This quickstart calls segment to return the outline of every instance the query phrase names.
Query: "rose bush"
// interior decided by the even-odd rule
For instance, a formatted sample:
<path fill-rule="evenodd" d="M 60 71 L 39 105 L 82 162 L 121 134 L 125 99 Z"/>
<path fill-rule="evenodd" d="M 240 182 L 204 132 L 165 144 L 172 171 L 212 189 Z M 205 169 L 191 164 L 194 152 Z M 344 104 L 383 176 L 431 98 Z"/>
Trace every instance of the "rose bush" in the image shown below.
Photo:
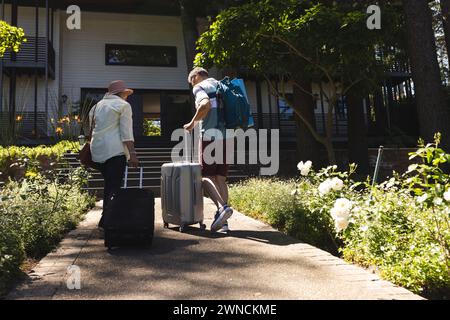
<path fill-rule="evenodd" d="M 315 172 L 311 161 L 299 163 L 300 178 L 296 180 L 252 179 L 233 186 L 230 191 L 231 204 L 238 210 L 264 220 L 281 230 L 302 240 L 339 255 L 348 261 L 375 268 L 382 277 L 415 292 L 429 297 L 450 298 L 450 178 L 443 168 L 450 163 L 450 155 L 439 148 L 439 134 L 434 142 L 426 145 L 421 141 L 418 150 L 410 155 L 417 163 L 410 166 L 407 172 L 401 175 L 394 172 L 393 177 L 383 183 L 372 186 L 370 179 L 364 182 L 355 182 L 351 178 L 356 166 L 350 165 L 348 172 L 339 172 L 336 166 L 331 166 Z"/>

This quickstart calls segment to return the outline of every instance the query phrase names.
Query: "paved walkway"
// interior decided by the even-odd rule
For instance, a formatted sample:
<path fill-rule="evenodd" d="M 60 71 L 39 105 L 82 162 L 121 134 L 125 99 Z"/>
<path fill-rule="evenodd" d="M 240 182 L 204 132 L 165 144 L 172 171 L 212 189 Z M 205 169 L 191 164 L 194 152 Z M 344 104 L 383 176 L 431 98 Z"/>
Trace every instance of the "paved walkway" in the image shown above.
<path fill-rule="evenodd" d="M 155 239 L 150 249 L 117 248 L 109 252 L 105 249 L 96 228 L 100 213 L 100 206 L 92 209 L 77 229 L 68 234 L 57 249 L 42 260 L 29 275 L 28 279 L 10 293 L 6 299 L 221 299 L 418 299 L 422 298 L 402 288 L 397 287 L 359 267 L 350 265 L 328 253 L 284 235 L 267 225 L 236 212 L 230 220 L 231 235 L 212 234 L 209 230 L 214 209 L 211 201 L 205 198 L 205 216 L 208 230 L 202 232 L 195 226 L 183 234 L 174 229 L 162 229 L 160 199 L 157 199 Z M 67 268 L 72 265 L 78 266 L 81 273 L 81 289 L 69 290 L 67 286 Z"/>

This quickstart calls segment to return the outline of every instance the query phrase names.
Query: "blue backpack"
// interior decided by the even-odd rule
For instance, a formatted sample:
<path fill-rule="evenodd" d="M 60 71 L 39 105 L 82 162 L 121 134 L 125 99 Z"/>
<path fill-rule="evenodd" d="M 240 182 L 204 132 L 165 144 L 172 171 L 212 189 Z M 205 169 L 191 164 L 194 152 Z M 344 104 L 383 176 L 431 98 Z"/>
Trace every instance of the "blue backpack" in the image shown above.
<path fill-rule="evenodd" d="M 229 76 L 219 81 L 216 93 L 217 101 L 218 101 L 219 121 L 224 123 L 226 129 L 236 129 L 240 128 L 245 130 L 246 129 L 253 126 L 253 119 L 250 110 L 250 105 L 247 99 L 246 94 L 241 87 L 234 81 L 230 80 Z"/>

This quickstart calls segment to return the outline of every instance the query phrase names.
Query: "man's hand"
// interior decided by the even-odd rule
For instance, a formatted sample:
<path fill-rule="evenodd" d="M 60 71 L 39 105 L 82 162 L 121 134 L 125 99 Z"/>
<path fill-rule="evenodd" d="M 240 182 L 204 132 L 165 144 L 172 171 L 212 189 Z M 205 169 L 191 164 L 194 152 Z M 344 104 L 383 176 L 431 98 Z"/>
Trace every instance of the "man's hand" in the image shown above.
<path fill-rule="evenodd" d="M 189 131 L 189 132 L 193 130 L 195 126 L 195 122 L 193 122 L 191 121 L 190 123 L 186 124 L 183 126 L 185 130 Z"/>
<path fill-rule="evenodd" d="M 130 167 L 137 168 L 139 165 L 139 161 L 135 153 L 131 153 L 130 155 L 130 159 L 128 164 Z"/>

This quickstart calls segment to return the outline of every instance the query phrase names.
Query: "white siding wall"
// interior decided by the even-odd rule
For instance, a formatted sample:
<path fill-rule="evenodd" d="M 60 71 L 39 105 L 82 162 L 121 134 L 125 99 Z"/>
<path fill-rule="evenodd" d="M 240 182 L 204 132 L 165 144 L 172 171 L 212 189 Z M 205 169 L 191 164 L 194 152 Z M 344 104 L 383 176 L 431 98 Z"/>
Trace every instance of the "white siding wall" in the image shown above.
<path fill-rule="evenodd" d="M 66 94 L 73 101 L 80 99 L 80 88 L 106 88 L 110 80 L 123 79 L 133 89 L 188 89 L 186 65 L 181 20 L 177 17 L 157 16 L 126 14 L 82 12 L 81 19 L 81 30 L 68 30 L 65 25 L 65 15 L 61 16 L 62 34 L 62 44 L 61 48 L 62 56 L 62 94 Z M 178 67 L 174 68 L 167 67 L 113 66 L 105 65 L 105 47 L 106 43 L 117 44 L 150 45 L 157 45 L 176 46 Z"/>

